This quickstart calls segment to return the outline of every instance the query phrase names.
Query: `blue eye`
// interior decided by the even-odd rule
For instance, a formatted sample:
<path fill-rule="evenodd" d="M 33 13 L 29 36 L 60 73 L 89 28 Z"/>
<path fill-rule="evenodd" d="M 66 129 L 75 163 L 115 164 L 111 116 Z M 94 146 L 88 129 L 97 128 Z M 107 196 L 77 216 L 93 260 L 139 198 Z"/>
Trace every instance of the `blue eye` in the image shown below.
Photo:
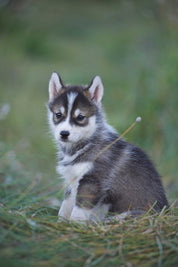
<path fill-rule="evenodd" d="M 84 116 L 80 114 L 81 115 L 78 115 L 76 119 L 79 121 L 83 121 L 85 118 L 85 116 Z"/>
<path fill-rule="evenodd" d="M 59 119 L 62 117 L 62 113 L 60 112 L 56 113 L 55 114 L 56 118 Z"/>

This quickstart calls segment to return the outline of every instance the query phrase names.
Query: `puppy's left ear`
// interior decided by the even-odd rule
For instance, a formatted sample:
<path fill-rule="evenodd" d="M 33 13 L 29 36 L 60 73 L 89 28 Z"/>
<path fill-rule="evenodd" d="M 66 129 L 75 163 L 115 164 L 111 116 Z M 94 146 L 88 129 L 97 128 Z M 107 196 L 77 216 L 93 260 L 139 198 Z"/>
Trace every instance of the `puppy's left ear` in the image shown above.
<path fill-rule="evenodd" d="M 103 95 L 104 89 L 101 78 L 99 77 L 101 76 L 95 76 L 90 85 L 88 89 L 89 91 L 91 96 L 91 100 L 96 102 L 97 104 L 101 102 Z"/>
<path fill-rule="evenodd" d="M 60 91 L 64 86 L 60 77 L 57 72 L 53 72 L 50 79 L 49 84 L 49 101 L 55 100 L 53 99 L 58 96 Z"/>

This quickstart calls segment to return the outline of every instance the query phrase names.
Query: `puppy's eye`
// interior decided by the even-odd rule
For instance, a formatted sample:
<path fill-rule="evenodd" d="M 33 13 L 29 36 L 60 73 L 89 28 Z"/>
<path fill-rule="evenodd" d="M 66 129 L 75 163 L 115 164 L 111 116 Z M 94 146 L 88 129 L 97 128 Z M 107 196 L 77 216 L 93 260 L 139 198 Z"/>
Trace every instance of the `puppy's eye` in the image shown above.
<path fill-rule="evenodd" d="M 79 114 L 76 119 L 78 120 L 76 121 L 83 121 L 85 118 L 85 116 L 84 116 L 80 114 Z"/>
<path fill-rule="evenodd" d="M 56 113 L 55 114 L 56 118 L 59 119 L 62 117 L 62 113 L 60 112 Z"/>

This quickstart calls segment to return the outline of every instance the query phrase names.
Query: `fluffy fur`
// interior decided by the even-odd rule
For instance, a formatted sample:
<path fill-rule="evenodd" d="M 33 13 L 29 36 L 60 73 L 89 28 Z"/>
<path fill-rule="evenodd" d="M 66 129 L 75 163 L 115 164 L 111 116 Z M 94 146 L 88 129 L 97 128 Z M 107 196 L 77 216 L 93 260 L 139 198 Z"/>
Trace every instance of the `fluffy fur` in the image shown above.
<path fill-rule="evenodd" d="M 64 178 L 65 196 L 64 200 L 59 211 L 59 218 L 81 221 L 96 220 L 105 220 L 108 215 L 113 214 L 141 214 L 149 210 L 152 206 L 155 211 L 159 212 L 163 207 L 168 205 L 164 190 L 158 173 L 147 155 L 139 148 L 122 140 L 118 141 L 99 155 L 101 151 L 118 137 L 117 133 L 111 126 L 106 123 L 101 103 L 103 95 L 103 85 L 100 77 L 96 76 L 89 86 L 65 86 L 58 74 L 54 72 L 51 77 L 49 84 L 49 107 L 48 112 L 49 124 L 56 141 L 59 150 L 57 171 Z"/>

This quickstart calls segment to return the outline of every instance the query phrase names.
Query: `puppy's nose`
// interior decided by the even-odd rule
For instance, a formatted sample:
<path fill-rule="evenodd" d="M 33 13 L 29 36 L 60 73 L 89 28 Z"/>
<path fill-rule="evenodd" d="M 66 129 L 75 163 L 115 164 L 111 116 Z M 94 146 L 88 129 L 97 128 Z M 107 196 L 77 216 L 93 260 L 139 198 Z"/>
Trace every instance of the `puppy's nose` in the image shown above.
<path fill-rule="evenodd" d="M 60 134 L 63 139 L 67 139 L 67 138 L 70 134 L 70 132 L 68 131 L 61 131 Z"/>

